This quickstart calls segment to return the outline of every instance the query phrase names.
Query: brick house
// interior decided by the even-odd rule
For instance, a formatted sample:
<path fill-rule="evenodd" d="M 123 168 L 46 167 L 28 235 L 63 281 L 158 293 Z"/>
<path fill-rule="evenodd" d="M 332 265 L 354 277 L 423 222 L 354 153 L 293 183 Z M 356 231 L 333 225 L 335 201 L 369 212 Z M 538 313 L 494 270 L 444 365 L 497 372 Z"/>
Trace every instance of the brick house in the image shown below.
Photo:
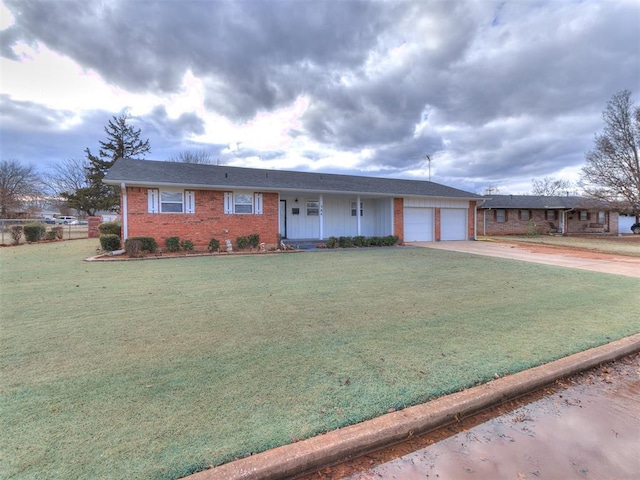
<path fill-rule="evenodd" d="M 488 196 L 479 208 L 478 215 L 478 231 L 480 235 L 541 234 L 557 233 L 566 234 L 618 234 L 618 212 L 606 202 L 592 198 L 573 196 L 498 195 Z"/>
<path fill-rule="evenodd" d="M 237 237 L 258 234 L 261 242 L 277 246 L 280 238 L 294 240 L 323 240 L 333 236 L 381 236 L 394 235 L 405 241 L 468 240 L 476 237 L 476 203 L 481 196 L 432 182 L 316 173 L 270 170 L 143 160 L 119 159 L 103 178 L 106 184 L 120 187 L 123 238 L 146 236 L 155 238 L 160 244 L 169 236 L 192 240 L 197 247 L 206 247 L 211 238 L 234 241 Z"/>

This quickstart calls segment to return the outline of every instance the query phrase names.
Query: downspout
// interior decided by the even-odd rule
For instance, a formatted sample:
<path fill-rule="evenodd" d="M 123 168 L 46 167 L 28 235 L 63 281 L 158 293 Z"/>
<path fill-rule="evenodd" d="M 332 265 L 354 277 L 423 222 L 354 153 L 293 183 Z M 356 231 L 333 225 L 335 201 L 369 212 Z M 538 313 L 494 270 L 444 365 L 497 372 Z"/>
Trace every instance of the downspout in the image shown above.
<path fill-rule="evenodd" d="M 126 186 L 123 181 L 120 185 L 122 196 L 122 209 L 121 213 L 122 217 L 122 232 L 123 238 L 122 237 L 123 244 L 127 240 L 128 236 L 128 214 L 127 199 Z"/>

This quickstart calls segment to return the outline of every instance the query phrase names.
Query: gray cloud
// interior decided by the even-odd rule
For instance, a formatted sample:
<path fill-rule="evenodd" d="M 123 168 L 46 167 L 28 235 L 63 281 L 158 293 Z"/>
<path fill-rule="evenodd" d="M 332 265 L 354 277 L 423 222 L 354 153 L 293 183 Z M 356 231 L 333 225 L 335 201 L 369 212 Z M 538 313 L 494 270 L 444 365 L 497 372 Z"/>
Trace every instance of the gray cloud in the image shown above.
<path fill-rule="evenodd" d="M 637 23 L 640 7 L 631 0 L 604 2 L 465 1 L 333 2 L 307 1 L 204 1 L 110 2 L 6 0 L 18 23 L 1 33 L 2 56 L 17 60 L 11 45 L 18 41 L 41 42 L 101 75 L 106 81 L 132 92 L 162 94 L 177 92 L 188 69 L 204 83 L 205 107 L 238 123 L 291 104 L 301 94 L 308 98 L 309 106 L 292 137 L 307 137 L 323 145 L 323 152 L 306 151 L 303 156 L 321 162 L 327 150 L 359 152 L 367 149 L 373 152 L 359 167 L 366 171 L 379 169 L 397 176 L 421 166 L 421 155 L 428 153 L 439 159 L 434 170 L 445 178 L 467 184 L 474 178 L 484 181 L 551 175 L 562 168 L 580 165 L 600 124 L 600 113 L 612 94 L 627 87 L 640 96 L 640 35 Z M 178 149 L 191 135 L 204 133 L 204 120 L 193 113 L 171 120 L 160 106 L 138 121 L 152 142 L 153 156 Z M 70 112 L 38 111 L 38 105 L 12 103 L 13 129 L 20 123 L 50 127 Z M 286 156 L 286 152 L 243 152 L 269 160 Z"/>

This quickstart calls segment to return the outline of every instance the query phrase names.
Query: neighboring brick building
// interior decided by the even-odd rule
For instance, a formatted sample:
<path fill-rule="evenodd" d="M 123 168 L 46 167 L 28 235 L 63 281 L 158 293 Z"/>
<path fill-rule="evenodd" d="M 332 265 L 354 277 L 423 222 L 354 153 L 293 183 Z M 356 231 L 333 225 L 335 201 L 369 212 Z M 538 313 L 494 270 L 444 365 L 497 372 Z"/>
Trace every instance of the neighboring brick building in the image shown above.
<path fill-rule="evenodd" d="M 618 213 L 606 202 L 593 198 L 570 196 L 498 195 L 487 196 L 478 211 L 478 235 L 545 234 L 553 233 L 570 234 L 618 234 Z"/>

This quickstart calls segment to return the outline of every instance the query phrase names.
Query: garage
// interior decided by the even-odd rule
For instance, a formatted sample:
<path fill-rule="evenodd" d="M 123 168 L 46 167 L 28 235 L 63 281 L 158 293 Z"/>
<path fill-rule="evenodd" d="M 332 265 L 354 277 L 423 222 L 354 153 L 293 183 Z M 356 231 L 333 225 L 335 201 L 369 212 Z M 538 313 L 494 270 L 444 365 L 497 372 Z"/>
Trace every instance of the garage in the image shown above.
<path fill-rule="evenodd" d="M 433 241 L 433 227 L 434 209 L 432 208 L 416 207 L 404 207 L 404 241 L 410 242 L 421 241 Z"/>
<path fill-rule="evenodd" d="M 440 213 L 441 223 L 441 241 L 454 240 L 467 240 L 467 210 L 465 209 L 443 208 Z"/>

